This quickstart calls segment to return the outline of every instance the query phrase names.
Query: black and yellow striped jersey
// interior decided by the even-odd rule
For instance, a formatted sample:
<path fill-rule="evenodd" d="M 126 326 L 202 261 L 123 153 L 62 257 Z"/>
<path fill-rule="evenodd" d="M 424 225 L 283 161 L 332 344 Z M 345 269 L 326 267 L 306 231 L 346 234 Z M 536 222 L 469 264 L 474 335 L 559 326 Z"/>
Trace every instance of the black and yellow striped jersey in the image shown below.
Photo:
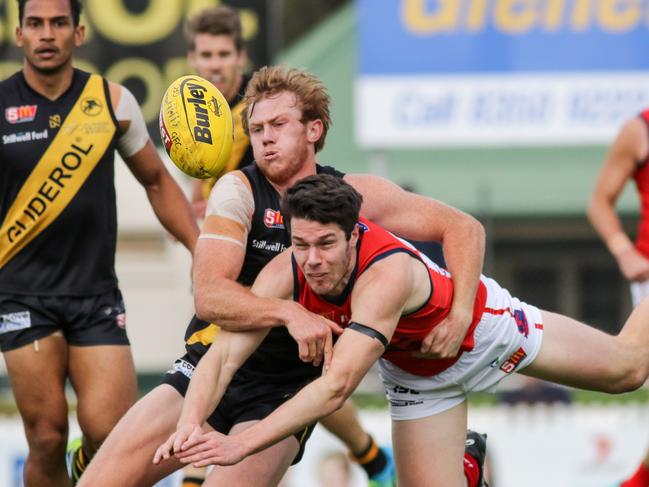
<path fill-rule="evenodd" d="M 66 295 L 86 295 L 103 293 L 115 287 L 117 282 L 114 269 L 117 225 L 114 180 L 114 155 L 118 126 L 110 100 L 108 84 L 102 77 L 74 69 L 71 86 L 57 100 L 50 100 L 31 89 L 21 71 L 0 83 L 0 115 L 5 118 L 0 125 L 0 291 L 19 294 Z"/>

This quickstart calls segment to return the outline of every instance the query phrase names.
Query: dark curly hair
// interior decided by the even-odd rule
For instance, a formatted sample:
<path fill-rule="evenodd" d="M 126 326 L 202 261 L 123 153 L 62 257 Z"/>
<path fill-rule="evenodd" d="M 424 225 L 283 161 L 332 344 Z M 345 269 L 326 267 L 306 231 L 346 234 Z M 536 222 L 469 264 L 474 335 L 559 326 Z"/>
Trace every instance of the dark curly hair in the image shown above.
<path fill-rule="evenodd" d="M 295 217 L 326 224 L 333 223 L 340 226 L 348 240 L 358 221 L 363 197 L 350 185 L 341 178 L 325 174 L 319 174 L 304 178 L 296 183 L 287 190 L 282 200 L 281 210 L 285 223 L 290 232 L 290 218 Z"/>

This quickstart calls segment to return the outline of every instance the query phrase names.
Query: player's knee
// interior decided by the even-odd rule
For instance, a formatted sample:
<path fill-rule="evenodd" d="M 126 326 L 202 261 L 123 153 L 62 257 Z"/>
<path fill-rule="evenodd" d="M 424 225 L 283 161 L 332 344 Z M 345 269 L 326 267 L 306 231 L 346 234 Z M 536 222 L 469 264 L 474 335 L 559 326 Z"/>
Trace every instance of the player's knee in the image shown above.
<path fill-rule="evenodd" d="M 108 436 L 116 424 L 116 422 L 111 421 L 107 422 L 98 422 L 83 428 L 84 438 L 84 447 L 87 453 L 92 454 L 98 450 L 101 445 Z"/>
<path fill-rule="evenodd" d="M 42 422 L 25 429 L 30 451 L 30 457 L 36 460 L 40 463 L 46 463 L 52 459 L 59 459 L 64 457 L 67 444 L 67 425 L 58 425 L 48 422 Z"/>

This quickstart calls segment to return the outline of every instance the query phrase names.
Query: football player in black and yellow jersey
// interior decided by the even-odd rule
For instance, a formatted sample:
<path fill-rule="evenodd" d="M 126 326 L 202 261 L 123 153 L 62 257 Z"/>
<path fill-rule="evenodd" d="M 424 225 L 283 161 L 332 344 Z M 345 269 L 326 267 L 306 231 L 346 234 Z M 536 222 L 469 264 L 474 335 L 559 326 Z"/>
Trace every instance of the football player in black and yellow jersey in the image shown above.
<path fill-rule="evenodd" d="M 234 142 L 230 159 L 224 173 L 241 168 L 254 162 L 249 138 L 242 126 L 241 114 L 243 106 L 242 100 L 249 78 L 245 71 L 248 59 L 243 37 L 241 21 L 238 11 L 229 6 L 221 4 L 215 7 L 207 8 L 198 12 L 187 21 L 186 32 L 188 46 L 187 59 L 190 66 L 197 74 L 213 83 L 228 101 L 232 112 L 234 125 Z M 195 179 L 192 196 L 192 205 L 198 218 L 204 218 L 207 199 L 217 179 L 212 178 L 205 180 Z"/>
<path fill-rule="evenodd" d="M 229 102 L 232 111 L 234 124 L 234 142 L 231 157 L 225 172 L 243 168 L 254 161 L 249 137 L 243 127 L 241 115 L 244 106 L 243 99 L 249 79 L 245 73 L 245 69 L 248 59 L 243 39 L 241 21 L 238 11 L 224 4 L 202 10 L 189 19 L 186 26 L 186 34 L 189 48 L 188 53 L 188 62 L 195 72 L 215 85 Z M 391 459 L 385 455 L 384 451 L 376 447 L 373 439 L 359 424 L 353 404 L 349 402 L 343 409 L 322 420 L 322 424 L 349 448 L 352 458 L 357 459 L 370 478 L 377 472 L 391 469 Z M 194 180 L 192 205 L 197 217 L 204 218 L 208 196 L 217 180 L 213 178 L 206 180 Z M 185 471 L 185 481 L 182 487 L 191 487 L 199 485 L 204 477 L 204 469 L 199 470 L 188 467 Z"/>
<path fill-rule="evenodd" d="M 122 415 L 136 399 L 136 378 L 125 326 L 125 312 L 114 269 L 117 227 L 114 179 L 114 150 L 118 151 L 145 191 L 160 222 L 192 252 L 198 233 L 188 200 L 165 168 L 148 135 L 140 109 L 131 92 L 98 76 L 72 68 L 73 50 L 84 42 L 84 27 L 78 23 L 81 7 L 79 0 L 18 0 L 20 23 L 16 33 L 17 44 L 25 51 L 23 68 L 0 84 L 0 179 L 0 350 L 4 353 L 14 397 L 22 417 L 29 448 L 24 474 L 25 486 L 69 486 L 65 457 L 68 427 L 68 407 L 63 388 L 68 377 L 77 396 L 77 415 L 84 439 L 74 458 L 73 469 L 81 470 Z"/>

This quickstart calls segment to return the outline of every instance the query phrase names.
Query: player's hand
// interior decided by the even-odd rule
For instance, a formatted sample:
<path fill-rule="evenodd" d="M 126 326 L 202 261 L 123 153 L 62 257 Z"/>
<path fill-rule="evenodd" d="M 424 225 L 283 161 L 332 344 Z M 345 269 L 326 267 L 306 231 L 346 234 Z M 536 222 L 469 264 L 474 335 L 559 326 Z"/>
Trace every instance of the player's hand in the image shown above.
<path fill-rule="evenodd" d="M 181 451 L 184 444 L 190 440 L 203 434 L 202 428 L 198 425 L 192 424 L 187 424 L 179 427 L 156 451 L 152 463 L 157 464 L 164 460 L 168 459 L 177 452 Z"/>
<path fill-rule="evenodd" d="M 245 458 L 248 454 L 242 443 L 238 440 L 236 435 L 230 436 L 213 431 L 204 434 L 193 436 L 187 442 L 182 449 L 174 454 L 179 461 L 185 464 L 191 464 L 198 468 L 210 465 L 222 465 L 224 466 L 236 464 Z"/>
<path fill-rule="evenodd" d="M 286 316 L 286 327 L 289 333 L 298 344 L 299 356 L 302 361 L 318 366 L 323 362 L 325 369 L 329 367 L 333 353 L 333 338 L 332 333 L 340 334 L 343 330 L 339 325 L 319 315 L 310 312 L 297 303 L 287 302 L 290 307 Z"/>
<path fill-rule="evenodd" d="M 649 261 L 632 246 L 616 255 L 617 262 L 622 273 L 628 281 L 643 281 L 649 279 Z"/>
<path fill-rule="evenodd" d="M 444 320 L 431 330 L 422 342 L 419 354 L 415 354 L 419 358 L 450 358 L 455 357 L 458 353 L 467 331 L 472 321 L 472 308 L 469 312 L 465 310 L 459 311 L 451 308 L 451 311 Z"/>

